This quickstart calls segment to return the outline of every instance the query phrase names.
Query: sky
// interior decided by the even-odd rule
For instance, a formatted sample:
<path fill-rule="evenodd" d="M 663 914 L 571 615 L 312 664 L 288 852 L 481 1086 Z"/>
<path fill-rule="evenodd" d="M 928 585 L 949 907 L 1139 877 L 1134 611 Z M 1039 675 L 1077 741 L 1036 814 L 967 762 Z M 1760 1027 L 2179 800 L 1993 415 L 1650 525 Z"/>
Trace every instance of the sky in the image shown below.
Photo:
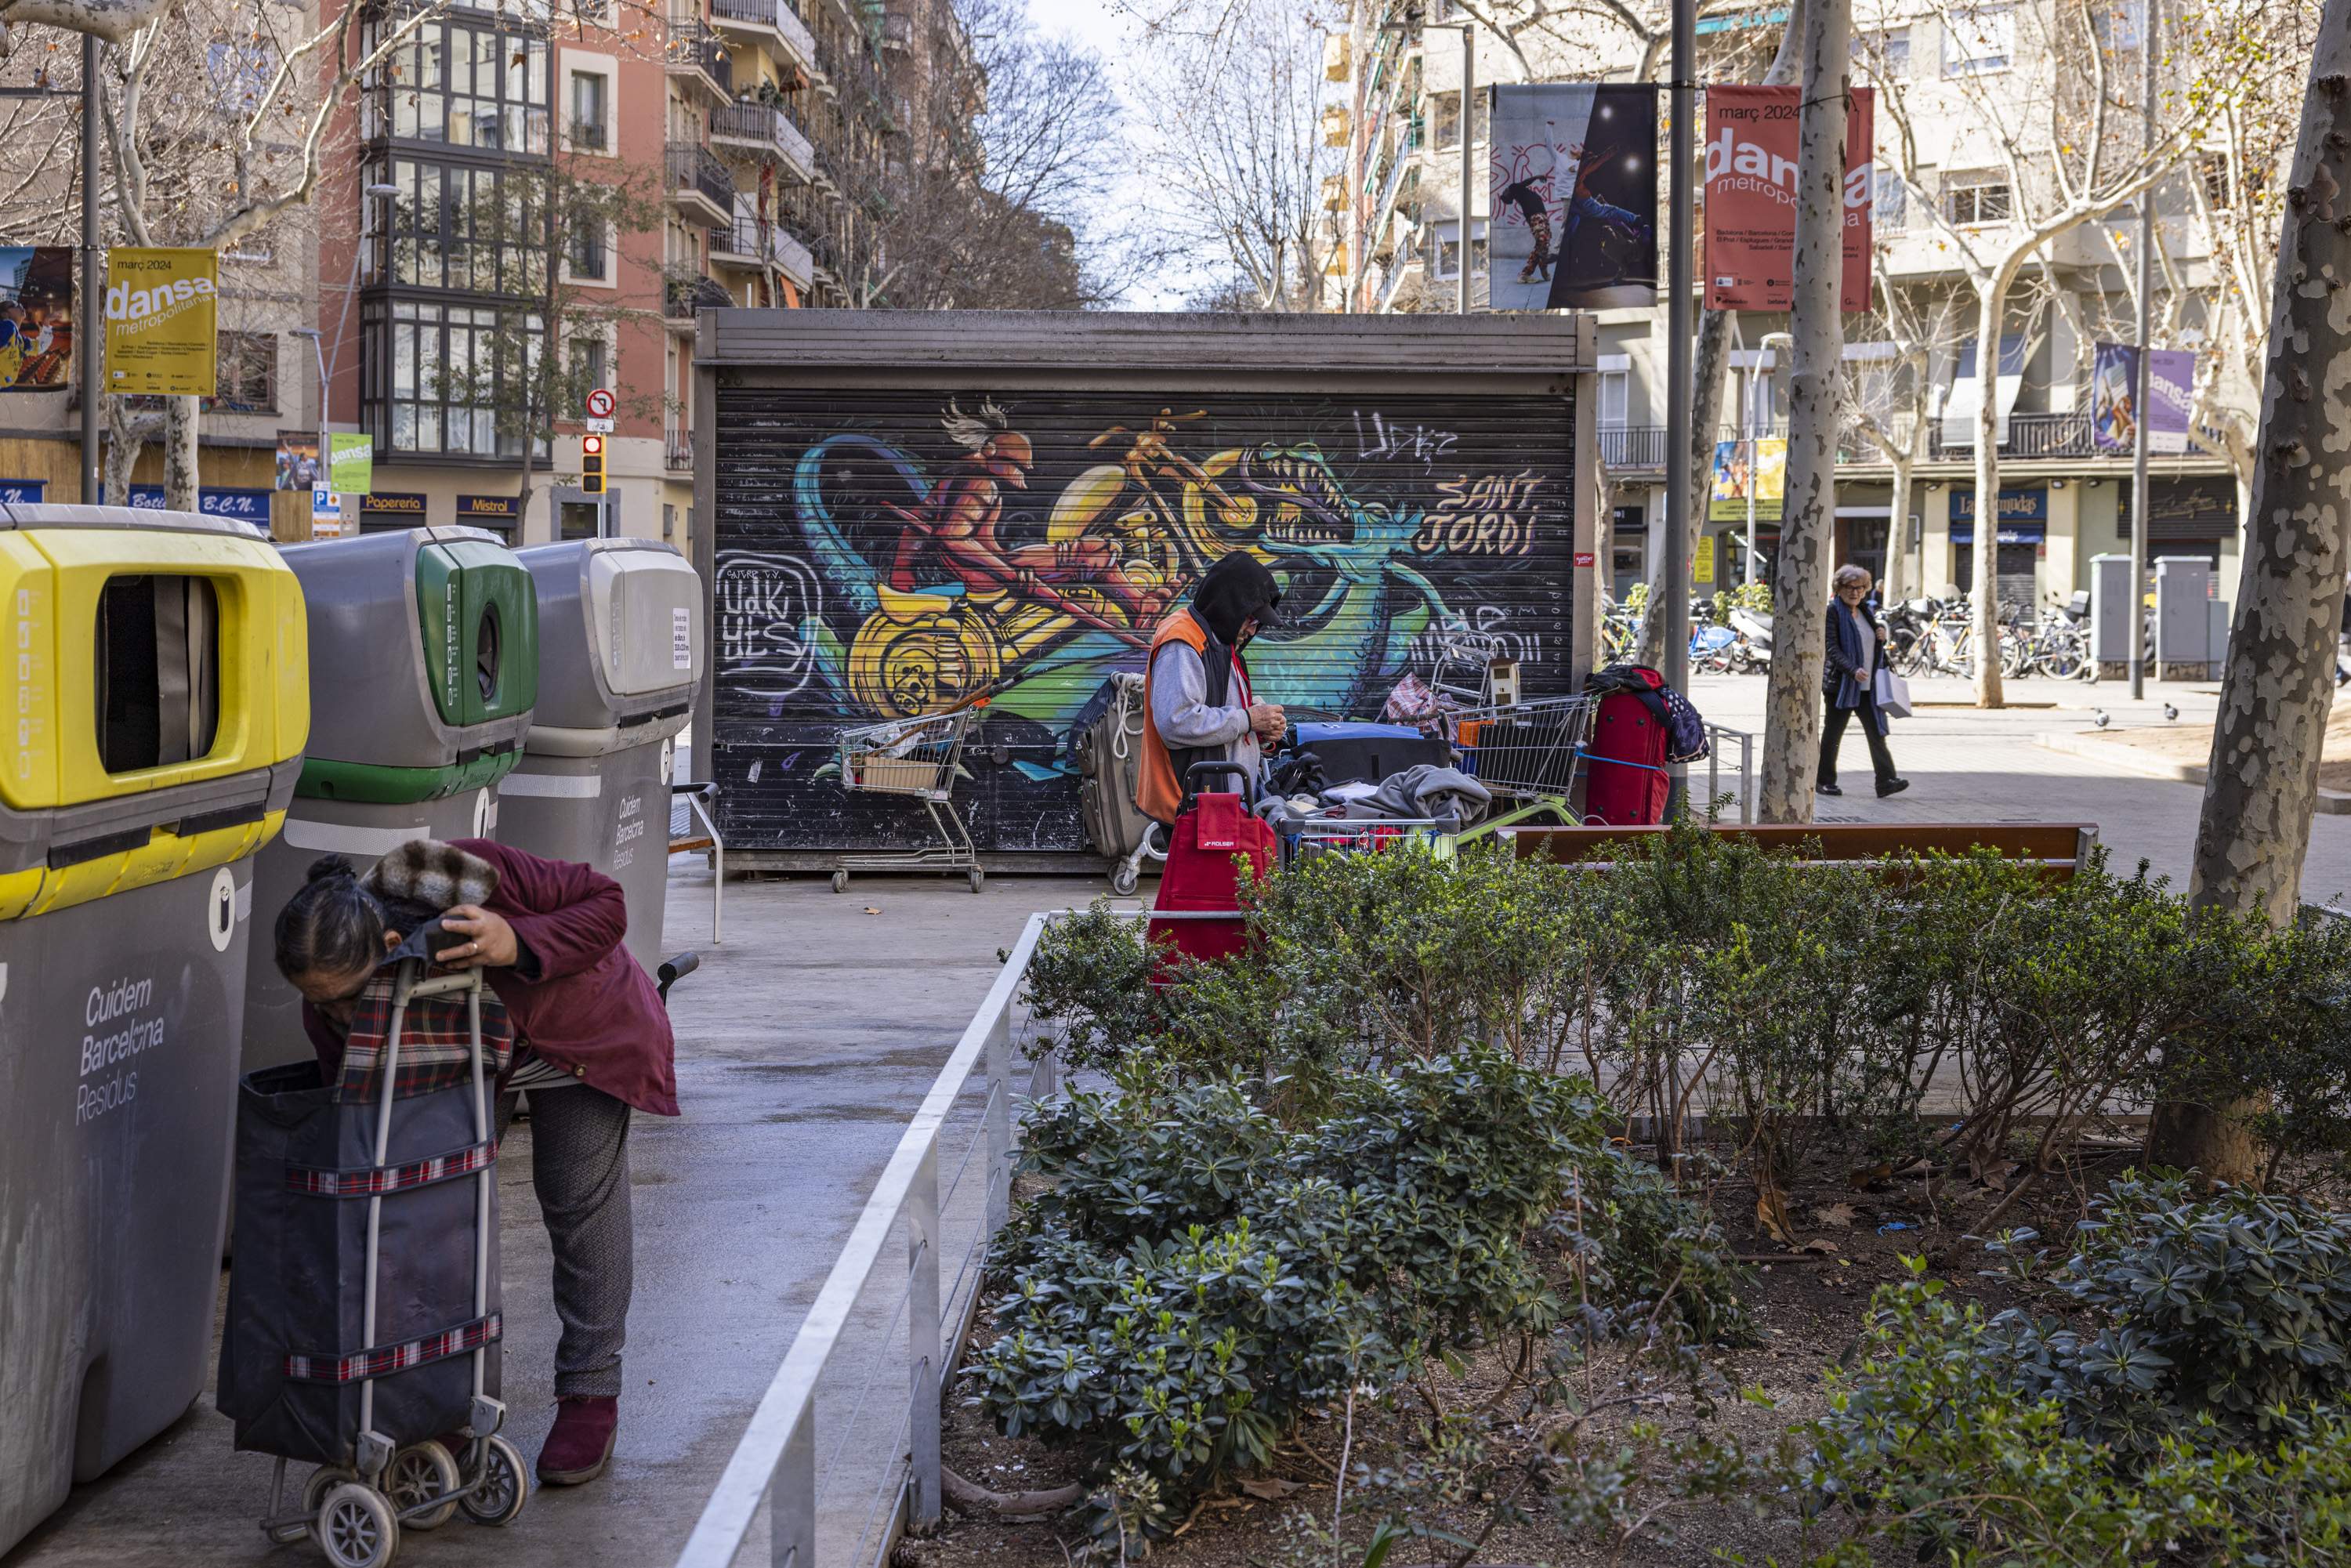
<path fill-rule="evenodd" d="M 1118 14 L 1106 0 L 1026 0 L 1028 11 L 1036 26 L 1045 33 L 1067 35 L 1093 48 L 1111 63 L 1114 76 L 1123 76 L 1118 68 L 1131 38 L 1131 21 Z M 1171 310 L 1182 308 L 1182 290 L 1165 283 L 1136 286 L 1118 304 L 1118 308 L 1145 310 Z M 1141 120 L 1130 99 L 1127 105 L 1131 134 L 1142 135 Z M 1140 198 L 1130 190 L 1123 199 L 1130 210 L 1140 204 Z"/>

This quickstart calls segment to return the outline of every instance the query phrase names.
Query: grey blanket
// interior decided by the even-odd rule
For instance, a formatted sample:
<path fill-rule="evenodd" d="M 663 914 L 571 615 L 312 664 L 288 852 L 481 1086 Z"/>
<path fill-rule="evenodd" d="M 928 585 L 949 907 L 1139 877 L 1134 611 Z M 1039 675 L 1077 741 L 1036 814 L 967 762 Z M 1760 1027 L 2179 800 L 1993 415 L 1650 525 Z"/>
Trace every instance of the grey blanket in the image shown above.
<path fill-rule="evenodd" d="M 1418 765 L 1385 778 L 1374 792 L 1348 803 L 1344 814 L 1350 819 L 1380 818 L 1451 818 L 1465 825 L 1482 818 L 1491 800 L 1490 792 L 1478 779 L 1451 768 Z"/>

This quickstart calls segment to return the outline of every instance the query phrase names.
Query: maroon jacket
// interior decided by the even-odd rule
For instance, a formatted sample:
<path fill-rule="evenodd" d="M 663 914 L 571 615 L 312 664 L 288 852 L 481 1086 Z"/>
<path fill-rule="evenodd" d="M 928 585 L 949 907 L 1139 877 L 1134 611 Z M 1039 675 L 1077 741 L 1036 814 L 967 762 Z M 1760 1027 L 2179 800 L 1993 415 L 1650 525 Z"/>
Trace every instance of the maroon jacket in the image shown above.
<path fill-rule="evenodd" d="M 547 1061 L 569 1070 L 583 1082 L 648 1113 L 676 1116 L 674 1035 L 655 985 L 622 943 L 628 919 L 621 884 L 584 864 L 546 859 L 486 840 L 465 839 L 454 845 L 497 868 L 500 883 L 485 906 L 509 921 L 523 951 L 516 967 L 489 968 L 486 980 L 508 1010 L 517 1038 Z M 324 1063 L 339 1062 L 343 1043 L 332 1027 L 306 1002 L 303 1023 Z"/>

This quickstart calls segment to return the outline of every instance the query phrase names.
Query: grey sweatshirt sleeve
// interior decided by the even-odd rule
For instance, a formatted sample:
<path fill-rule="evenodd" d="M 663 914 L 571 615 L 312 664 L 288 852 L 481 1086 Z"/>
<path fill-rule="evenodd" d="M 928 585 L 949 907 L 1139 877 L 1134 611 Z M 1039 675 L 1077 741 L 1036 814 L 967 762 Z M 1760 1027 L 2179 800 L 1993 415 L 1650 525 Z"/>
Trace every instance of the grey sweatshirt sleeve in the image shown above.
<path fill-rule="evenodd" d="M 1179 748 L 1225 746 L 1250 733 L 1248 709 L 1239 706 L 1216 707 L 1206 703 L 1206 668 L 1198 653 L 1178 641 L 1163 645 L 1152 662 L 1152 720 L 1163 740 Z"/>

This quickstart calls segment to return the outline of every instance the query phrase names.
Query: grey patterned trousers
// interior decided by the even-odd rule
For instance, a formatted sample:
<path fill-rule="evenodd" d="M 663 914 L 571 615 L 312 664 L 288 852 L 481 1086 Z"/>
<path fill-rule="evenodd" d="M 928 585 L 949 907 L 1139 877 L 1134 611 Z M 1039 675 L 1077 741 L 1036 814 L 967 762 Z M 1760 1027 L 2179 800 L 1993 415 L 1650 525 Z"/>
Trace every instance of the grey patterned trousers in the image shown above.
<path fill-rule="evenodd" d="M 554 1360 L 557 1396 L 618 1396 L 626 1318 L 632 1293 L 632 1228 L 627 1145 L 631 1106 L 584 1083 L 532 1091 L 530 1120 L 534 1186 L 552 1246 L 554 1304 L 562 1328 Z M 498 1126 L 503 1140 L 517 1096 L 509 1092 L 499 1099 Z"/>

